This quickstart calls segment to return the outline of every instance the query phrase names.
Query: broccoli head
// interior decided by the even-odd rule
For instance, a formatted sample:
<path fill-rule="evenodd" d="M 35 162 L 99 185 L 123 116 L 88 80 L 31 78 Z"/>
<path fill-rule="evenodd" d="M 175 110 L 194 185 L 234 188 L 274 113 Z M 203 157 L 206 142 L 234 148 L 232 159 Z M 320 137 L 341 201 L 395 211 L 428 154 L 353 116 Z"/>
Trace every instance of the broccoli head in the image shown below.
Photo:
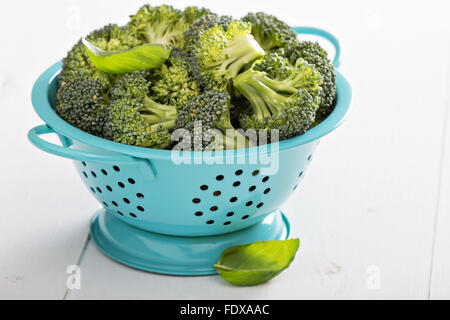
<path fill-rule="evenodd" d="M 186 23 L 190 25 L 200 18 L 201 17 L 212 14 L 212 13 L 209 9 L 202 7 L 191 6 L 187 7 L 181 12 L 182 18 Z"/>
<path fill-rule="evenodd" d="M 89 133 L 99 136 L 103 136 L 103 127 L 108 106 L 109 100 L 109 92 L 111 85 L 114 80 L 114 76 L 104 73 L 93 66 L 84 45 L 79 41 L 68 53 L 63 60 L 63 67 L 59 77 L 59 86 L 57 94 L 57 102 L 56 111 L 60 117 L 76 127 Z M 98 47 L 108 51 L 112 51 L 129 49 L 140 44 L 140 41 L 129 29 L 115 25 L 108 25 L 89 34 L 86 38 Z"/>
<path fill-rule="evenodd" d="M 72 125 L 84 131 L 97 136 L 103 137 L 103 129 L 109 101 L 108 88 L 105 83 L 101 78 L 90 77 L 77 72 L 72 72 L 63 79 L 59 84 L 59 88 L 56 97 L 57 104 L 56 111 L 59 116 Z"/>
<path fill-rule="evenodd" d="M 264 51 L 256 41 L 251 34 L 251 28 L 250 24 L 239 21 L 229 21 L 226 31 L 222 25 L 215 25 L 209 28 L 199 31 L 199 36 L 198 41 L 193 44 L 192 51 L 195 61 L 192 65 L 194 69 L 194 72 L 201 81 L 202 86 L 208 89 L 216 90 L 222 92 L 226 90 L 231 79 L 237 75 L 245 65 L 264 55 Z"/>
<path fill-rule="evenodd" d="M 314 65 L 321 75 L 323 80 L 320 105 L 317 114 L 318 121 L 322 120 L 328 116 L 334 108 L 334 104 L 336 97 L 336 75 L 334 69 L 334 67 L 328 57 L 327 53 L 317 42 L 303 41 L 295 41 L 278 51 L 280 54 L 286 57 L 293 63 L 298 59 L 301 58 L 310 64 Z"/>
<path fill-rule="evenodd" d="M 200 93 L 200 86 L 196 80 L 192 77 L 189 65 L 189 55 L 180 51 L 181 50 L 173 49 L 171 55 L 167 62 L 161 68 L 155 72 L 156 81 L 152 87 L 153 96 L 157 102 L 174 105 L 178 107 L 181 107 L 194 97 Z"/>
<path fill-rule="evenodd" d="M 176 122 L 176 127 L 185 129 L 189 131 L 192 137 L 193 141 L 194 150 L 217 150 L 241 148 L 249 147 L 250 143 L 246 138 L 231 125 L 229 107 L 230 109 L 230 97 L 228 93 L 223 93 L 213 90 L 209 90 L 194 98 L 180 110 Z"/>
<path fill-rule="evenodd" d="M 111 95 L 112 99 L 105 125 L 105 137 L 111 140 L 126 144 L 161 149 L 167 148 L 171 142 L 170 130 L 174 128 L 177 114 L 176 107 L 174 106 L 160 104 L 152 100 L 148 95 L 150 87 L 149 74 L 147 71 L 137 71 L 122 76 L 115 86 L 111 90 Z"/>
<path fill-rule="evenodd" d="M 286 46 L 290 42 L 297 39 L 296 33 L 292 30 L 290 26 L 285 23 L 274 16 L 261 12 L 255 13 L 248 13 L 242 20 L 251 24 L 252 28 L 252 34 L 262 47 L 264 50 L 268 51 Z"/>
<path fill-rule="evenodd" d="M 231 16 L 220 16 L 216 14 L 210 14 L 206 15 L 202 16 L 196 20 L 190 25 L 189 29 L 184 32 L 185 43 L 184 47 L 184 51 L 189 52 L 193 51 L 193 45 L 199 41 L 200 32 L 209 29 L 220 24 L 225 32 L 228 28 L 229 23 L 233 20 Z"/>
<path fill-rule="evenodd" d="M 183 33 L 188 29 L 191 23 L 203 15 L 208 14 L 209 10 L 201 8 L 191 7 L 186 8 L 183 12 L 168 5 L 155 6 L 143 5 L 135 15 L 131 16 L 131 20 L 128 25 L 130 29 L 138 34 L 143 41 L 153 44 L 160 44 L 172 47 L 182 47 L 184 43 Z"/>
<path fill-rule="evenodd" d="M 304 133 L 314 123 L 316 112 L 319 106 L 322 80 L 321 76 L 314 66 L 301 59 L 297 60 L 295 64 L 291 65 L 288 60 L 276 54 L 270 54 L 263 59 L 255 62 L 250 69 L 238 75 L 234 80 L 234 86 L 250 103 L 252 107 L 251 115 L 243 114 L 240 120 L 243 130 L 253 129 L 258 130 L 265 130 L 270 138 L 270 130 L 275 129 L 279 130 L 279 139 L 283 140 Z"/>
<path fill-rule="evenodd" d="M 125 27 L 121 27 L 111 24 L 94 31 L 87 35 L 86 39 L 94 45 L 106 51 L 120 51 L 127 50 L 142 44 L 135 33 Z M 89 76 L 97 76 L 100 71 L 96 70 L 91 61 L 85 47 L 81 40 L 68 52 L 67 56 L 63 60 L 63 66 L 62 75 L 69 72 L 80 72 Z"/>

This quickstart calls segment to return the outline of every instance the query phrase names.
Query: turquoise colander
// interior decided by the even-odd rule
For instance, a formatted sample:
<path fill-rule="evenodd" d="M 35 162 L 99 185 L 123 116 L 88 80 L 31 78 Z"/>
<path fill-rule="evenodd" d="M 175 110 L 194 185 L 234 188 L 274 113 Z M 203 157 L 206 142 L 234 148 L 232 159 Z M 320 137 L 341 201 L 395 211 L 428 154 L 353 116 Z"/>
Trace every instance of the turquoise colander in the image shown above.
<path fill-rule="evenodd" d="M 183 154 L 191 163 L 179 163 L 173 158 L 174 153 L 168 150 L 159 150 L 130 146 L 110 141 L 91 135 L 72 126 L 60 118 L 54 110 L 58 78 L 63 63 L 59 62 L 45 71 L 35 83 L 32 93 L 32 102 L 36 112 L 46 124 L 32 128 L 27 136 L 35 146 L 47 152 L 74 160 L 75 167 L 85 185 L 102 206 L 91 221 L 91 237 L 100 250 L 112 258 L 135 268 L 167 274 L 190 275 L 215 274 L 213 266 L 223 251 L 230 246 L 262 240 L 285 239 L 289 236 L 289 222 L 277 208 L 291 195 L 303 178 L 319 140 L 339 126 L 348 114 L 351 102 L 351 88 L 343 76 L 337 71 L 337 102 L 334 111 L 320 124 L 302 135 L 267 146 L 211 153 L 201 152 L 187 152 Z M 333 63 L 337 68 L 341 49 L 336 38 L 327 32 L 316 28 L 296 27 L 296 33 L 320 35 L 335 45 L 336 55 Z M 42 140 L 40 135 L 56 132 L 61 142 L 61 146 Z M 214 159 L 225 159 L 223 163 L 212 163 Z"/>

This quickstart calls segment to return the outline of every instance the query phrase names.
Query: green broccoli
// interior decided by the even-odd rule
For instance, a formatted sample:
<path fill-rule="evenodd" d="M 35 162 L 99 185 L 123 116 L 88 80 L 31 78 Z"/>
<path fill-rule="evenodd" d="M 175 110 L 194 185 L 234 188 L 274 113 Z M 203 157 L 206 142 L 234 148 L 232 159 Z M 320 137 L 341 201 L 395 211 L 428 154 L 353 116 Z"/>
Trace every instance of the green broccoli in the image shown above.
<path fill-rule="evenodd" d="M 177 111 L 175 106 L 166 105 L 160 104 L 151 99 L 148 95 L 150 87 L 149 75 L 149 71 L 136 71 L 132 73 L 123 75 L 117 83 L 111 90 L 111 95 L 112 99 L 105 125 L 105 137 L 111 140 L 126 144 L 161 149 L 167 148 L 171 143 L 171 137 L 170 132 L 175 126 L 175 120 L 177 115 Z"/>
<path fill-rule="evenodd" d="M 193 44 L 192 51 L 194 58 L 193 71 L 201 81 L 202 86 L 208 89 L 213 89 L 222 92 L 226 90 L 230 82 L 241 70 L 244 66 L 260 57 L 264 55 L 264 51 L 256 41 L 251 34 L 251 28 L 250 24 L 239 21 L 229 21 L 227 30 L 224 29 L 222 25 L 215 25 L 204 30 L 199 31 L 199 36 L 198 41 Z"/>
<path fill-rule="evenodd" d="M 194 98 L 180 110 L 176 122 L 176 127 L 188 130 L 192 137 L 194 150 L 218 150 L 250 147 L 251 143 L 244 136 L 231 125 L 229 107 L 230 109 L 230 97 L 228 93 L 223 93 L 213 90 L 209 90 Z"/>
<path fill-rule="evenodd" d="M 320 121 L 327 117 L 331 112 L 333 110 L 336 97 L 336 75 L 334 69 L 334 67 L 328 57 L 327 53 L 317 42 L 303 41 L 293 41 L 284 48 L 277 50 L 280 54 L 286 57 L 293 63 L 300 58 L 315 66 L 322 76 L 323 80 L 320 106 L 317 115 L 317 120 Z"/>
<path fill-rule="evenodd" d="M 181 107 L 194 97 L 200 93 L 200 86 L 196 80 L 192 76 L 190 71 L 188 54 L 182 53 L 180 50 L 174 49 L 171 53 L 169 60 L 163 65 L 161 69 L 156 71 L 155 74 L 156 81 L 151 89 L 154 98 L 157 102 L 174 105 L 178 107 Z"/>
<path fill-rule="evenodd" d="M 84 131 L 97 136 L 103 137 L 103 127 L 108 108 L 109 101 L 108 88 L 102 79 L 90 77 L 77 72 L 73 72 L 65 75 L 63 80 L 59 82 L 59 87 L 56 98 L 57 103 L 56 110 L 59 116 L 72 125 Z"/>
<path fill-rule="evenodd" d="M 252 115 L 243 114 L 240 120 L 243 129 L 265 130 L 270 138 L 270 130 L 275 129 L 279 130 L 279 139 L 283 140 L 304 133 L 314 123 L 315 117 L 320 101 L 322 78 L 314 66 L 301 59 L 296 60 L 295 65 L 291 65 L 288 60 L 276 54 L 269 54 L 264 59 L 256 61 L 250 69 L 238 75 L 234 80 L 234 86 L 241 94 L 245 96 L 252 106 Z"/>
<path fill-rule="evenodd" d="M 155 6 L 145 5 L 140 8 L 136 14 L 131 16 L 131 20 L 128 25 L 131 30 L 137 33 L 142 40 L 148 43 L 155 44 L 160 44 L 172 47 L 182 47 L 184 43 L 184 39 L 183 34 L 195 20 L 204 15 L 210 14 L 210 10 L 203 8 L 187 7 L 183 12 L 168 5 Z"/>
<path fill-rule="evenodd" d="M 221 25 L 224 31 L 227 31 L 229 23 L 233 20 L 231 16 L 220 16 L 216 14 L 209 14 L 201 17 L 196 20 L 190 25 L 189 29 L 184 32 L 185 43 L 184 46 L 184 51 L 189 52 L 193 52 L 193 47 L 199 40 L 200 32 L 208 29 L 218 25 Z"/>
<path fill-rule="evenodd" d="M 109 100 L 109 90 L 111 85 L 114 80 L 114 76 L 102 72 L 94 67 L 91 62 L 85 47 L 80 40 L 68 53 L 63 60 L 63 67 L 59 77 L 59 86 L 57 94 L 57 100 L 56 111 L 59 116 L 74 126 L 89 133 L 102 137 L 104 121 L 107 111 Z M 105 50 L 112 51 L 129 49 L 140 44 L 140 42 L 134 34 L 126 28 L 115 25 L 108 25 L 89 34 L 86 38 L 96 45 Z"/>
<path fill-rule="evenodd" d="M 297 39 L 296 33 L 292 30 L 290 26 L 285 23 L 274 16 L 261 12 L 255 13 L 248 13 L 242 20 L 251 24 L 252 28 L 252 34 L 264 50 L 268 51 L 286 46 L 290 42 Z"/>
<path fill-rule="evenodd" d="M 208 9 L 203 7 L 189 6 L 184 9 L 181 13 L 182 18 L 186 23 L 190 25 L 200 18 L 204 16 L 212 14 L 212 12 Z"/>

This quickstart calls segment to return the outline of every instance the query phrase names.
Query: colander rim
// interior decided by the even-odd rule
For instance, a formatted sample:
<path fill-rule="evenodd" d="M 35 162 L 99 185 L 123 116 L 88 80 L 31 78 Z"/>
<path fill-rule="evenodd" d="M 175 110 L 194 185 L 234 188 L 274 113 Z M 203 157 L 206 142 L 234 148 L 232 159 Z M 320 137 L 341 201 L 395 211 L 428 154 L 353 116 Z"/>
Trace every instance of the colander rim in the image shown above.
<path fill-rule="evenodd" d="M 123 144 L 98 137 L 83 131 L 73 126 L 58 116 L 51 105 L 49 93 L 52 83 L 59 74 L 62 68 L 62 60 L 51 66 L 40 75 L 33 86 L 31 98 L 33 107 L 38 116 L 49 126 L 59 134 L 71 139 L 93 146 L 110 151 L 128 155 L 139 158 L 154 159 L 171 159 L 172 150 L 163 150 L 140 147 Z M 352 92 L 350 85 L 343 75 L 335 69 L 336 75 L 337 101 L 334 109 L 330 115 L 318 125 L 301 135 L 278 142 L 278 148 L 279 152 L 312 142 L 326 135 L 339 127 L 349 114 L 351 108 Z M 267 146 L 260 146 L 242 149 L 237 152 L 233 150 L 216 151 L 215 153 L 199 151 L 186 151 L 186 155 L 194 158 L 215 158 L 219 156 L 229 157 L 246 156 L 258 154 L 263 155 L 271 150 L 270 144 Z"/>

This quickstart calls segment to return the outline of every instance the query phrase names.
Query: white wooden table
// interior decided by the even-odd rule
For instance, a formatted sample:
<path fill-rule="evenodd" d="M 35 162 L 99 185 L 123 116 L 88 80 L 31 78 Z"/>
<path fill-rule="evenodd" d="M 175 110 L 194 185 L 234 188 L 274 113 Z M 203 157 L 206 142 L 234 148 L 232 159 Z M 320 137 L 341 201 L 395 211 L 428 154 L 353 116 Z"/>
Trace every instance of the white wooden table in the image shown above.
<path fill-rule="evenodd" d="M 449 4 L 443 1 L 412 2 L 408 1 L 321 1 L 299 2 L 297 6 L 289 1 L 254 1 L 164 1 L 182 7 L 188 4 L 207 5 L 216 11 L 238 17 L 255 10 L 271 12 L 293 25 L 309 25 L 328 29 L 338 36 L 345 51 L 340 71 L 350 80 L 354 93 L 353 113 L 345 124 L 323 140 L 303 184 L 282 208 L 290 218 L 294 235 L 302 238 L 301 248 L 292 266 L 277 278 L 261 286 L 248 288 L 232 287 L 217 277 L 171 277 L 138 271 L 118 264 L 101 254 L 88 238 L 89 219 L 98 205 L 82 185 L 70 162 L 44 153 L 32 147 L 26 138 L 27 129 L 42 122 L 31 109 L 30 93 L 33 82 L 46 67 L 60 59 L 76 40 L 90 30 L 110 22 L 125 23 L 128 14 L 136 10 L 142 2 L 76 1 L 46 1 L 0 2 L 0 27 L 3 42 L 0 52 L 0 140 L 1 154 L 0 205 L 0 299 L 29 298 L 60 299 L 112 298 L 161 299 L 240 299 L 387 298 L 450 299 L 450 37 Z M 67 268 L 70 264 L 81 267 L 81 290 L 66 290 Z M 20 17 L 22 24 L 13 22 Z"/>

